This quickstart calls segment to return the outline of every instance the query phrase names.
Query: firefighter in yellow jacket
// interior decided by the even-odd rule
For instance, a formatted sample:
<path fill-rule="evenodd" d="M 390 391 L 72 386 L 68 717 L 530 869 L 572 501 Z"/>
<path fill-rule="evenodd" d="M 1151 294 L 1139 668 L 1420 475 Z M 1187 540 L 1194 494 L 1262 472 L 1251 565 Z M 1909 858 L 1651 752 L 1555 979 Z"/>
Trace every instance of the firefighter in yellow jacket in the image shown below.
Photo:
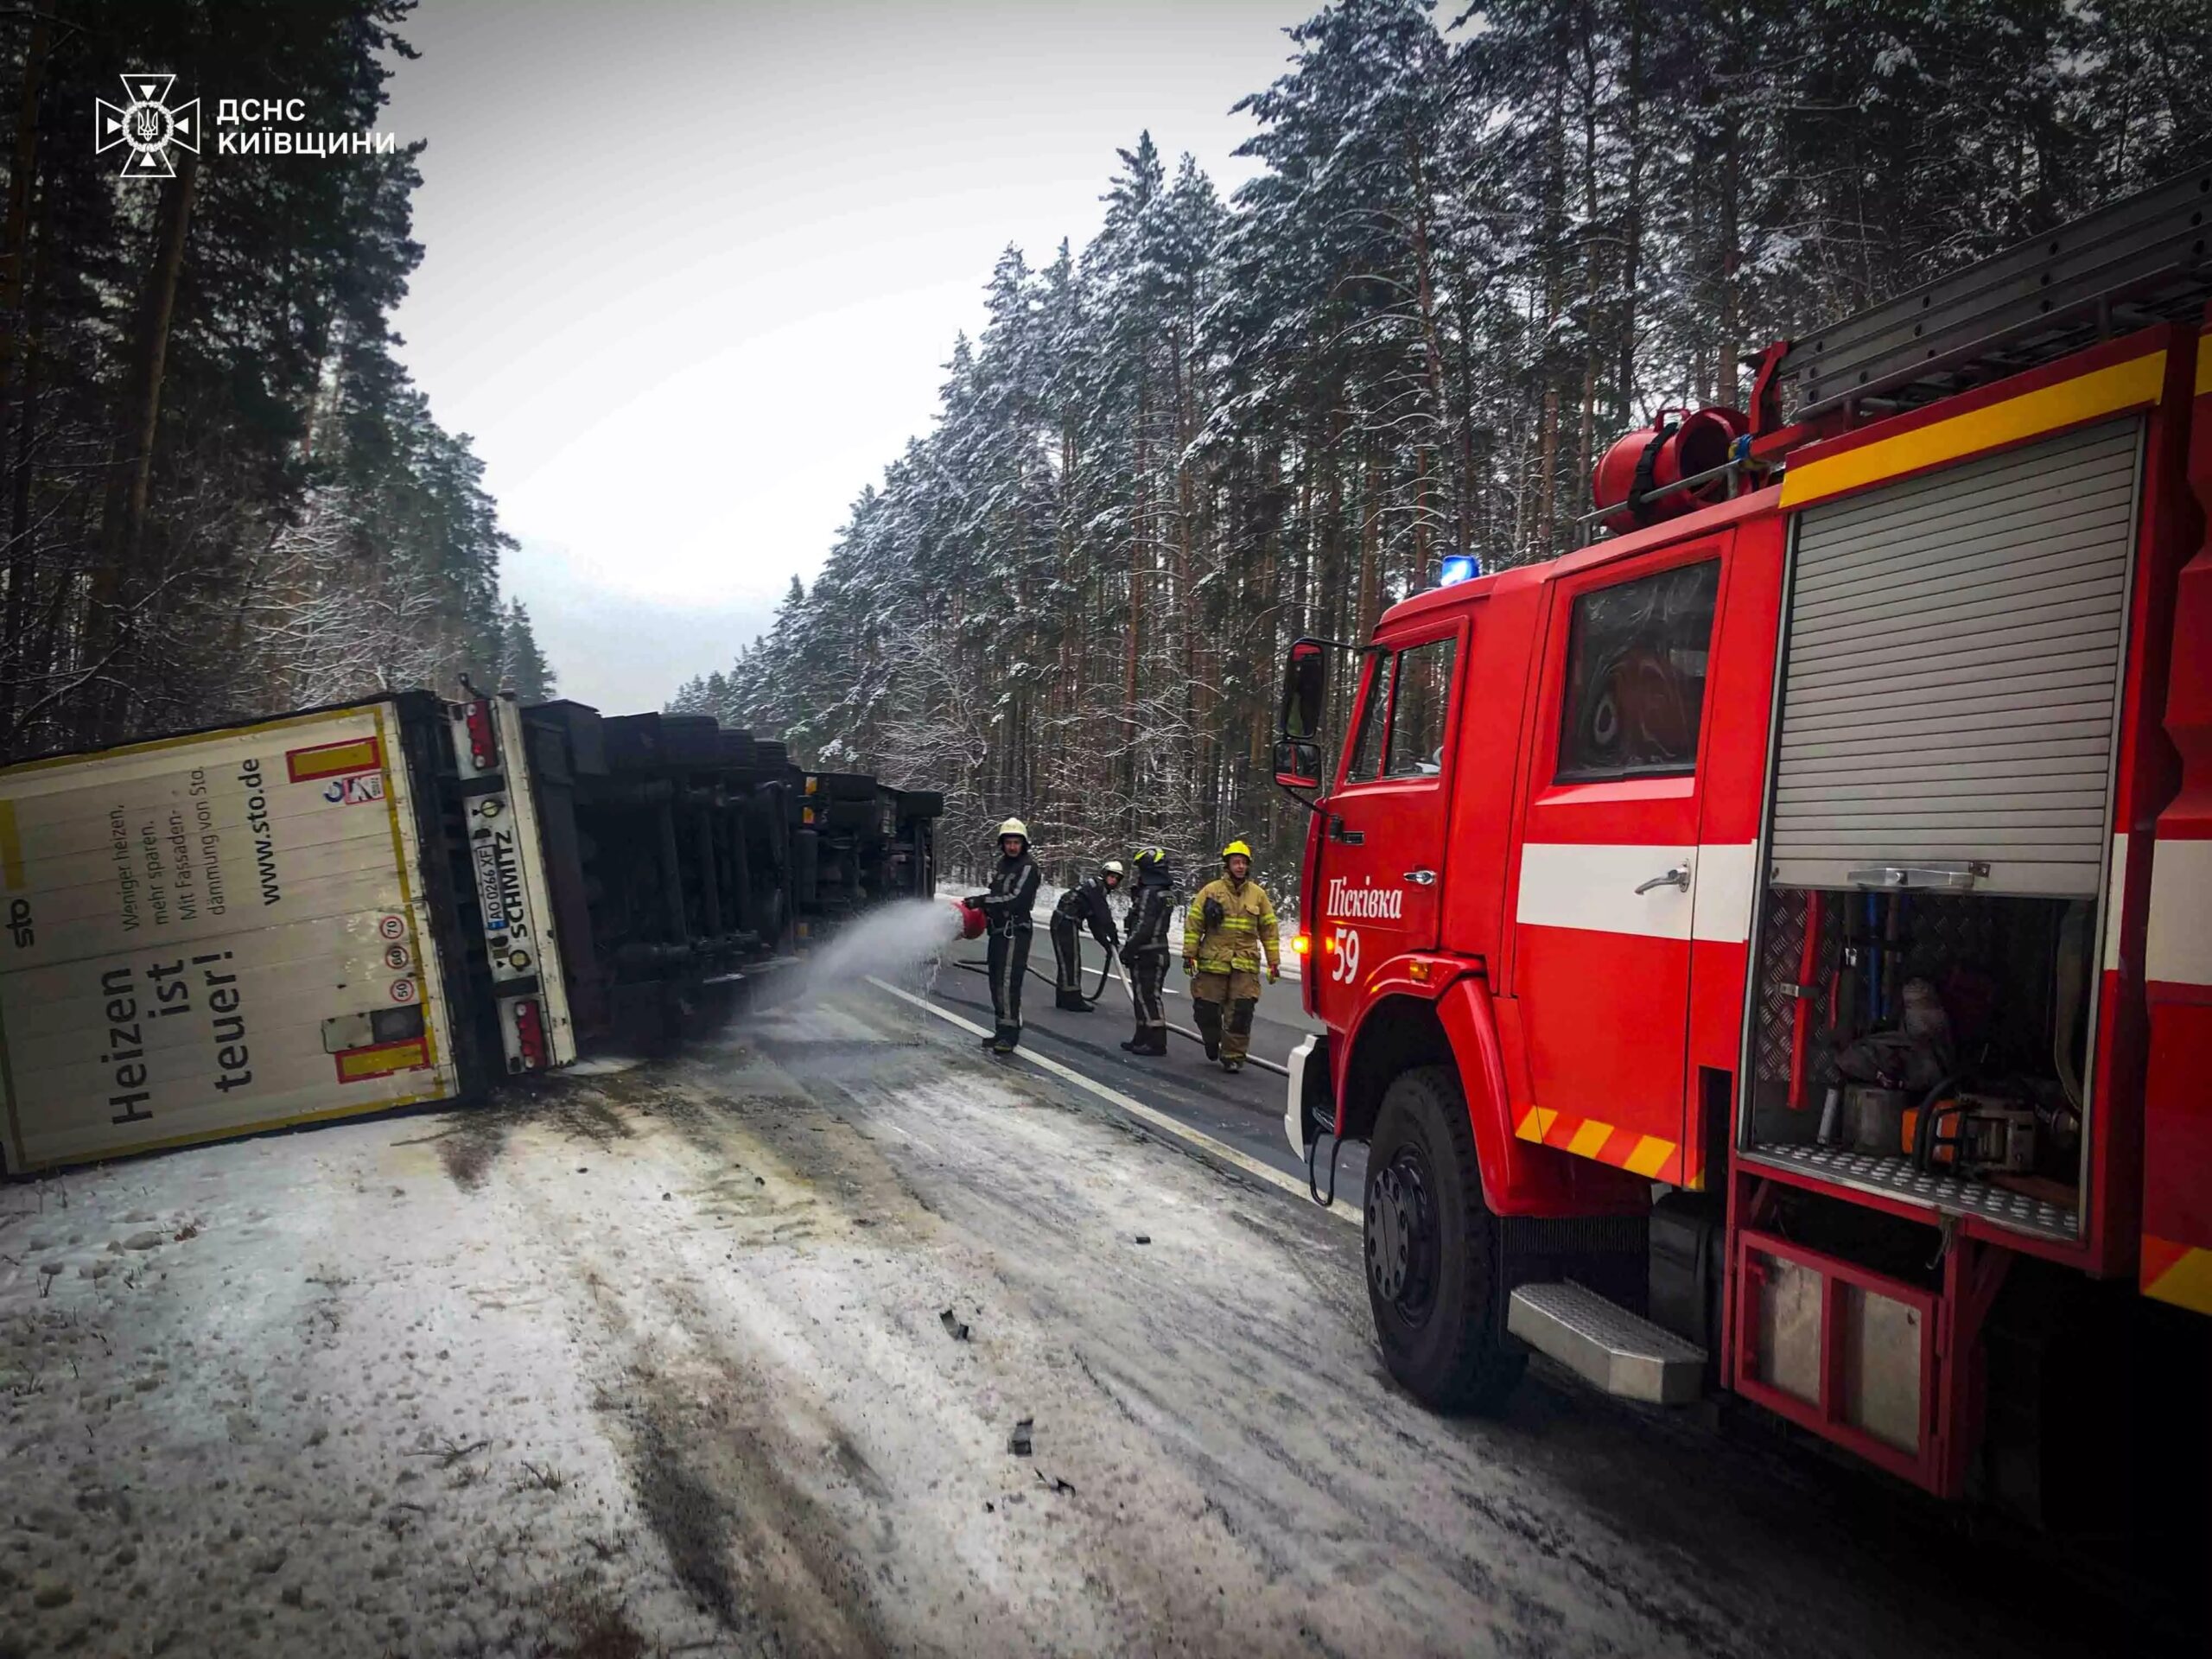
<path fill-rule="evenodd" d="M 1217 1059 L 1225 1072 L 1239 1072 L 1246 1057 L 1254 1014 L 1260 994 L 1262 956 L 1269 981 L 1280 979 L 1278 921 L 1268 895 L 1250 876 L 1251 851 L 1243 840 L 1232 840 L 1223 850 L 1224 877 L 1207 885 L 1194 897 L 1186 912 L 1183 954 L 1185 972 L 1191 976 L 1194 1011 L 1209 1060 Z"/>

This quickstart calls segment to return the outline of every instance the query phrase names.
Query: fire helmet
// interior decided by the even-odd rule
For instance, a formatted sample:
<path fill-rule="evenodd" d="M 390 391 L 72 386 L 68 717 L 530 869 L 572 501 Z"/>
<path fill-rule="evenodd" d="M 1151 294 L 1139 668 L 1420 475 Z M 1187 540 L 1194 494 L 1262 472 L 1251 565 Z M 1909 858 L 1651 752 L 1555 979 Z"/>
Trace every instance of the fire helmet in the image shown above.
<path fill-rule="evenodd" d="M 1009 817 L 1001 823 L 996 833 L 996 839 L 1001 842 L 1008 836 L 1019 837 L 1027 845 L 1031 838 L 1025 822 L 1016 817 Z"/>
<path fill-rule="evenodd" d="M 1122 861 L 1116 859 L 1109 859 L 1101 865 L 1101 874 L 1109 874 L 1118 877 L 1126 875 L 1126 869 Z"/>
<path fill-rule="evenodd" d="M 1241 855 L 1249 860 L 1252 858 L 1252 850 L 1242 838 L 1230 841 L 1222 850 L 1221 856 L 1224 861 L 1231 856 Z"/>

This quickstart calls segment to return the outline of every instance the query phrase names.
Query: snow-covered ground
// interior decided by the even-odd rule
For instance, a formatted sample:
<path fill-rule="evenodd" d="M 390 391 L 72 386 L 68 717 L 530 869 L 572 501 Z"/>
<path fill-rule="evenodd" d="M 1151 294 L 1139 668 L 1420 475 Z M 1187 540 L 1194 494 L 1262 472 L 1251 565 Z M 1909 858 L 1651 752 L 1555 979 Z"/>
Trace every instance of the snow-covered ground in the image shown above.
<path fill-rule="evenodd" d="M 1885 1510 L 1871 1529 L 1683 1430 L 1536 1386 L 1502 1425 L 1440 1421 L 1394 1391 L 1373 1356 L 1353 1230 L 973 1051 L 924 1014 L 875 998 L 773 1014 L 681 1060 L 579 1077 L 493 1106 L 213 1147 L 0 1189 L 0 1655 L 579 1655 L 919 1652 L 1847 1656 L 2024 1651 L 2055 1645 L 2046 1630 L 1948 1602 L 1961 1564 Z M 1882 1549 L 1928 1563 L 1922 1587 L 1895 1584 Z"/>

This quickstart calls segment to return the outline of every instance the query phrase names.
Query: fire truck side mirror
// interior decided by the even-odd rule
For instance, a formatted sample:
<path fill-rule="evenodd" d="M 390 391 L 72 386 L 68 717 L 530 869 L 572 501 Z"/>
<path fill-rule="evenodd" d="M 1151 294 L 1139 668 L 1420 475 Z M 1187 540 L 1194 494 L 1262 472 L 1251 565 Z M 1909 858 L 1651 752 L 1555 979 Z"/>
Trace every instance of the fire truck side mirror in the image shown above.
<path fill-rule="evenodd" d="M 1321 751 L 1319 744 L 1300 739 L 1282 738 L 1274 747 L 1274 768 L 1276 783 L 1293 789 L 1318 789 L 1320 785 Z"/>
<path fill-rule="evenodd" d="M 1292 644 L 1287 659 L 1279 717 L 1279 736 L 1311 746 L 1319 738 L 1325 690 L 1325 647 L 1320 640 L 1302 638 Z"/>

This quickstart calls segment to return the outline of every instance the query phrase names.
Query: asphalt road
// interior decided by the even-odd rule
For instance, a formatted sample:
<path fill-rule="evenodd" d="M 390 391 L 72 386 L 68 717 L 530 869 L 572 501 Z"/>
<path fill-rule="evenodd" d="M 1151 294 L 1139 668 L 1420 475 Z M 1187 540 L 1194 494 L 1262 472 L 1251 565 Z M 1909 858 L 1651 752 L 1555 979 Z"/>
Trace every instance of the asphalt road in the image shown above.
<path fill-rule="evenodd" d="M 1197 1039 L 1171 1033 L 1166 1057 L 1135 1058 L 1117 1046 L 1135 1030 L 1128 995 L 1110 967 L 1096 1007 L 1082 1014 L 1054 1007 L 1051 944 L 1041 925 L 1036 932 L 1022 1007 L 1026 1044 L 1303 1183 L 1306 1166 L 1290 1149 L 1282 1128 L 1287 1084 L 1283 1076 L 1252 1065 L 1232 1077 L 1205 1059 Z M 1289 976 L 1265 987 L 1255 1014 L 1250 1054 L 1281 1066 L 1303 1037 L 1323 1027 L 1303 1009 L 1300 981 Z M 980 944 L 969 946 L 938 975 L 928 993 L 932 999 L 988 1028 L 992 1004 Z M 1339 1204 L 1358 1210 L 1364 1180 L 1364 1147 L 1348 1145 L 1338 1158 L 1336 1188 Z M 1171 959 L 1166 1008 L 1170 1024 L 1195 1029 L 1187 984 L 1178 960 Z M 1085 937 L 1084 981 L 1086 990 L 1097 985 L 1104 952 Z M 1313 1172 L 1325 1191 L 1328 1173 L 1325 1164 Z"/>
<path fill-rule="evenodd" d="M 0 1193 L 0 1652 L 341 1659 L 1095 1654 L 1510 1659 L 1960 1659 L 2207 1651 L 2139 1630 L 2129 1591 L 2054 1569 L 2050 1553 L 1758 1432 L 1601 1400 L 1539 1365 L 1497 1419 L 1441 1418 L 1393 1386 L 1375 1351 L 1352 1215 L 1318 1211 L 1282 1172 L 1270 1079 L 1126 1061 L 1118 1020 L 1044 1010 L 1022 1055 L 978 1052 L 978 976 L 948 967 L 941 998 L 881 982 L 792 982 L 790 997 L 653 1063 L 589 1065 L 481 1104 L 128 1160 Z"/>

